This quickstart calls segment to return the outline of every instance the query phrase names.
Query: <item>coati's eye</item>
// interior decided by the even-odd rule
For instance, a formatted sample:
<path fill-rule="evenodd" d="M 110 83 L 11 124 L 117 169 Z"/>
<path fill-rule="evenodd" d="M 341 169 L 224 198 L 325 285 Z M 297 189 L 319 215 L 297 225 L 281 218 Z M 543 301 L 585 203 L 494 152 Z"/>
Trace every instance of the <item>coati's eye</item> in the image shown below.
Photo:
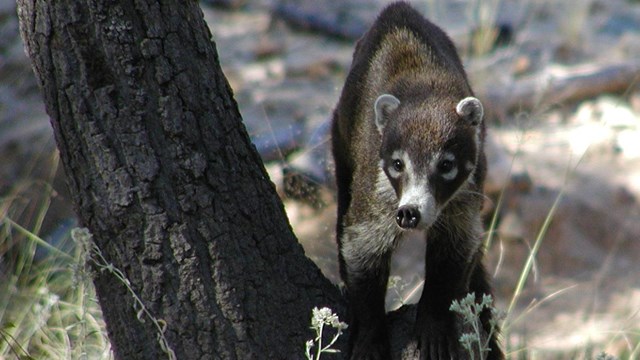
<path fill-rule="evenodd" d="M 393 170 L 394 170 L 399 173 L 400 171 L 401 173 L 404 169 L 404 162 L 403 164 L 402 160 L 396 159 L 394 161 L 393 159 L 392 166 Z"/>
<path fill-rule="evenodd" d="M 448 173 L 453 169 L 455 165 L 453 161 L 451 160 L 446 159 L 439 162 L 437 167 L 439 172 L 444 173 L 444 174 Z"/>

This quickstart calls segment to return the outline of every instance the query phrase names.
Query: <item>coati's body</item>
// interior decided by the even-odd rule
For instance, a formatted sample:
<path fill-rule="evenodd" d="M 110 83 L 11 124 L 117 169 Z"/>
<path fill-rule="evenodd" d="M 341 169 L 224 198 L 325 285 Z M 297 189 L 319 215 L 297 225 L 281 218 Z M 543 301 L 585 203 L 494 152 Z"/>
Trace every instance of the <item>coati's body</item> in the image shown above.
<path fill-rule="evenodd" d="M 478 297 L 491 292 L 482 264 L 480 211 L 483 203 L 482 188 L 486 170 L 486 161 L 483 151 L 484 129 L 482 104 L 475 99 L 454 46 L 444 32 L 424 18 L 403 1 L 388 6 L 356 46 L 351 69 L 333 117 L 332 136 L 338 191 L 338 237 L 341 275 L 345 283 L 350 303 L 350 351 L 352 359 L 389 359 L 390 355 L 384 305 L 391 255 L 399 240 L 409 231 L 420 231 L 425 234 L 427 245 L 424 290 L 418 306 L 415 333 L 422 359 L 467 358 L 458 341 L 460 334 L 449 307 L 452 301 L 474 291 Z M 490 342 L 489 359 L 502 359 L 495 337 Z M 481 318 L 487 330 L 490 315 L 487 310 Z"/>

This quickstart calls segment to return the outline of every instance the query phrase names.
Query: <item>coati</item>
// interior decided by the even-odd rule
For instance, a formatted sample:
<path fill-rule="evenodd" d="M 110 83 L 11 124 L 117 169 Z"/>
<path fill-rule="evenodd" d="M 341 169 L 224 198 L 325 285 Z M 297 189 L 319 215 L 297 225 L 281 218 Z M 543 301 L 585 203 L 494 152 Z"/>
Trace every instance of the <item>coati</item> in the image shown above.
<path fill-rule="evenodd" d="M 404 2 L 398 2 L 387 6 L 356 45 L 351 68 L 333 116 L 332 127 L 332 145 L 338 194 L 338 218 L 337 231 L 340 271 L 348 295 L 350 318 L 350 359 L 391 359 L 384 305 L 392 252 L 404 234 L 417 231 L 424 233 L 427 245 L 424 289 L 418 305 L 415 327 L 415 339 L 423 359 L 464 359 L 470 356 L 459 344 L 459 325 L 449 307 L 454 299 L 459 299 L 474 291 L 478 299 L 492 292 L 482 262 L 482 227 L 480 213 L 483 202 L 482 189 L 486 171 L 486 161 L 483 149 L 485 133 L 482 104 L 473 94 L 454 45 L 445 33 Z M 490 340 L 488 359 L 503 359 L 494 335 Z M 490 311 L 486 311 L 480 316 L 486 331 L 489 327 Z"/>

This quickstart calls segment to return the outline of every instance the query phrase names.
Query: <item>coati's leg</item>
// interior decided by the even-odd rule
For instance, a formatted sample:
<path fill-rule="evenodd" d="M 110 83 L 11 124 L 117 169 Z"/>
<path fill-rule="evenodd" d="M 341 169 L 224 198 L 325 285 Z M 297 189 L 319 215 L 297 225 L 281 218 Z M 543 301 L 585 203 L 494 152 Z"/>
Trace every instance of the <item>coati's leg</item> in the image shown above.
<path fill-rule="evenodd" d="M 415 330 L 419 343 L 421 359 L 466 359 L 471 356 L 459 343 L 461 324 L 456 321 L 456 315 L 449 309 L 453 300 L 460 300 L 470 292 L 475 292 L 477 299 L 481 299 L 483 294 L 492 294 L 483 266 L 480 262 L 482 255 L 479 248 L 481 235 L 478 228 L 479 217 L 474 222 L 464 225 L 460 223 L 460 219 L 443 216 L 428 233 L 425 267 L 425 281 L 423 293 L 419 303 Z M 490 341 L 490 348 L 495 349 L 487 354 L 489 359 L 502 359 L 501 351 L 497 346 L 496 334 Z M 481 317 L 481 322 L 488 335 L 490 311 L 485 311 Z"/>
<path fill-rule="evenodd" d="M 384 305 L 388 279 L 391 255 L 394 246 L 396 233 L 395 225 L 391 220 L 387 226 L 381 226 L 385 221 L 379 222 L 366 222 L 345 226 L 342 235 L 339 240 L 340 260 L 340 272 L 345 283 L 349 302 L 349 345 L 351 359 L 390 359 L 390 353 Z"/>
<path fill-rule="evenodd" d="M 468 292 L 466 286 L 466 260 L 456 253 L 446 248 L 449 244 L 443 244 L 447 239 L 434 239 L 430 233 L 427 242 L 426 258 L 425 281 L 422 295 L 418 305 L 415 329 L 420 351 L 420 359 L 438 360 L 461 359 L 467 359 L 458 341 L 460 335 L 456 323 L 456 317 L 449 309 L 453 300 L 462 298 Z"/>
<path fill-rule="evenodd" d="M 381 263 L 364 273 L 352 272 L 347 275 L 347 284 L 350 313 L 350 331 L 349 346 L 351 359 L 390 359 L 390 352 L 387 329 L 385 319 L 385 298 L 389 269 L 388 260 L 380 259 Z"/>

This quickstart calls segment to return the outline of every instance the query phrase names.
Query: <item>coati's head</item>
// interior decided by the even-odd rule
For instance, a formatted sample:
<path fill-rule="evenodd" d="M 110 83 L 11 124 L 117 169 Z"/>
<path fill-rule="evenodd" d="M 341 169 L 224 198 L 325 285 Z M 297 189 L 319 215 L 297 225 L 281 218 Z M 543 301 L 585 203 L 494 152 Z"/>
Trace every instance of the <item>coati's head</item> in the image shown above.
<path fill-rule="evenodd" d="M 404 104 L 393 95 L 383 94 L 377 98 L 374 107 L 376 125 L 382 137 L 382 144 L 380 150 L 380 165 L 395 190 L 398 200 L 396 222 L 401 229 L 427 229 L 435 222 L 440 212 L 461 188 L 474 181 L 473 174 L 478 164 L 478 160 L 481 149 L 480 138 L 483 109 L 481 102 L 473 97 L 458 99 L 432 101 L 417 103 L 409 100 Z"/>

